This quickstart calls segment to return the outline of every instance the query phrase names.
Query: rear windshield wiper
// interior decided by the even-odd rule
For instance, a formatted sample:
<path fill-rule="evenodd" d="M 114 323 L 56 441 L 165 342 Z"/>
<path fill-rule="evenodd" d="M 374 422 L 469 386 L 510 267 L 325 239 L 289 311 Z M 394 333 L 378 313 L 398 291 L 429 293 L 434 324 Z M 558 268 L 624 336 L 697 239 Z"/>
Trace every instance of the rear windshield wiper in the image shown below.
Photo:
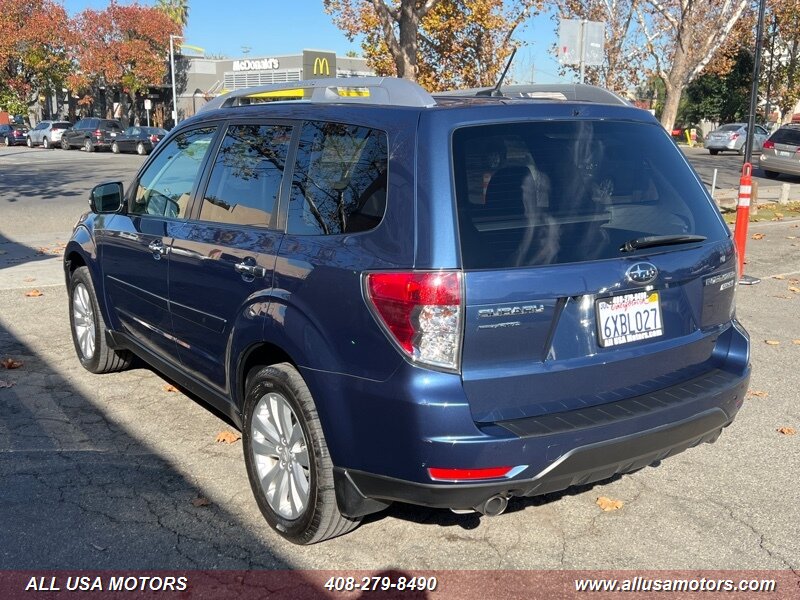
<path fill-rule="evenodd" d="M 646 236 L 633 239 L 626 242 L 620 247 L 620 252 L 631 252 L 638 249 L 658 246 L 671 245 L 699 242 L 707 240 L 705 236 L 689 234 L 680 234 L 678 235 Z"/>

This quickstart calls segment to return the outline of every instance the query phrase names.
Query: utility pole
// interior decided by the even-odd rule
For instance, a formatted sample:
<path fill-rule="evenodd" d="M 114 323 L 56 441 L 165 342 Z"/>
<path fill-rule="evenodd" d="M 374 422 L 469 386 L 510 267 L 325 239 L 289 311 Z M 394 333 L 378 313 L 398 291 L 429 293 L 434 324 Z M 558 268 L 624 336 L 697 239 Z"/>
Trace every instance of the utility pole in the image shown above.
<path fill-rule="evenodd" d="M 757 104 L 758 88 L 760 72 L 761 52 L 763 40 L 763 26 L 766 0 L 759 0 L 759 7 L 756 36 L 756 44 L 754 60 L 753 74 L 749 112 L 748 120 L 747 139 L 746 137 L 744 163 L 747 164 L 751 163 L 753 146 L 756 108 Z"/>

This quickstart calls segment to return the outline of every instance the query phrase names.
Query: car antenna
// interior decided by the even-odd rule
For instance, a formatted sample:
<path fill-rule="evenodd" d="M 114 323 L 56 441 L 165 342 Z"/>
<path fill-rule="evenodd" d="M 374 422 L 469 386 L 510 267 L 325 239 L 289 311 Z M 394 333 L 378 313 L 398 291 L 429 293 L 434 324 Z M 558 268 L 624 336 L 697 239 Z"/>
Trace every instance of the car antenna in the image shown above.
<path fill-rule="evenodd" d="M 517 46 L 513 46 L 511 54 L 501 75 L 496 85 L 491 90 L 482 90 L 476 93 L 476 96 L 503 97 L 503 95 L 500 88 L 510 67 L 517 50 Z"/>

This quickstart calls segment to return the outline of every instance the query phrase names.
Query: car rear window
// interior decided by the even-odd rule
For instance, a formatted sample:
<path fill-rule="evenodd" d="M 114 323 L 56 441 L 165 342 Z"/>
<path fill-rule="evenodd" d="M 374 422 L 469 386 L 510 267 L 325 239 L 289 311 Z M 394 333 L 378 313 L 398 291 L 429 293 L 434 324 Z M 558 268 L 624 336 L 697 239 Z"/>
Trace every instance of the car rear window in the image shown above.
<path fill-rule="evenodd" d="M 728 124 L 730 125 L 725 125 L 717 129 L 716 131 L 721 132 L 725 132 L 736 131 L 742 128 L 742 125 L 738 124 Z"/>
<path fill-rule="evenodd" d="M 52 124 L 51 129 L 65 129 L 70 128 L 71 124 L 67 122 L 58 122 Z"/>
<path fill-rule="evenodd" d="M 778 143 L 790 145 L 800 146 L 800 128 L 787 127 L 776 130 L 770 138 L 774 143 Z"/>
<path fill-rule="evenodd" d="M 588 261 L 624 256 L 620 246 L 635 238 L 654 235 L 697 234 L 714 240 L 723 239 L 728 233 L 702 187 L 672 141 L 658 125 L 615 121 L 550 121 L 469 126 L 456 130 L 453 136 L 454 171 L 463 264 L 465 268 L 502 268 Z M 659 252 L 660 247 L 639 252 Z"/>

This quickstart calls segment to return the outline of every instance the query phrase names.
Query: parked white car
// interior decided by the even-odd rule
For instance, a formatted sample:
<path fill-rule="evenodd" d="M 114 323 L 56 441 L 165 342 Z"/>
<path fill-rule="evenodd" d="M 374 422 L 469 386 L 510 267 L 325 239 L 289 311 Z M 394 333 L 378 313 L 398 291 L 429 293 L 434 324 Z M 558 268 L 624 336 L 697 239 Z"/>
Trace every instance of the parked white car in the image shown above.
<path fill-rule="evenodd" d="M 40 144 L 45 148 L 49 148 L 59 143 L 63 133 L 67 128 L 71 127 L 70 123 L 66 121 L 53 121 L 47 120 L 41 122 L 34 128 L 28 132 L 27 141 L 28 148 Z"/>

